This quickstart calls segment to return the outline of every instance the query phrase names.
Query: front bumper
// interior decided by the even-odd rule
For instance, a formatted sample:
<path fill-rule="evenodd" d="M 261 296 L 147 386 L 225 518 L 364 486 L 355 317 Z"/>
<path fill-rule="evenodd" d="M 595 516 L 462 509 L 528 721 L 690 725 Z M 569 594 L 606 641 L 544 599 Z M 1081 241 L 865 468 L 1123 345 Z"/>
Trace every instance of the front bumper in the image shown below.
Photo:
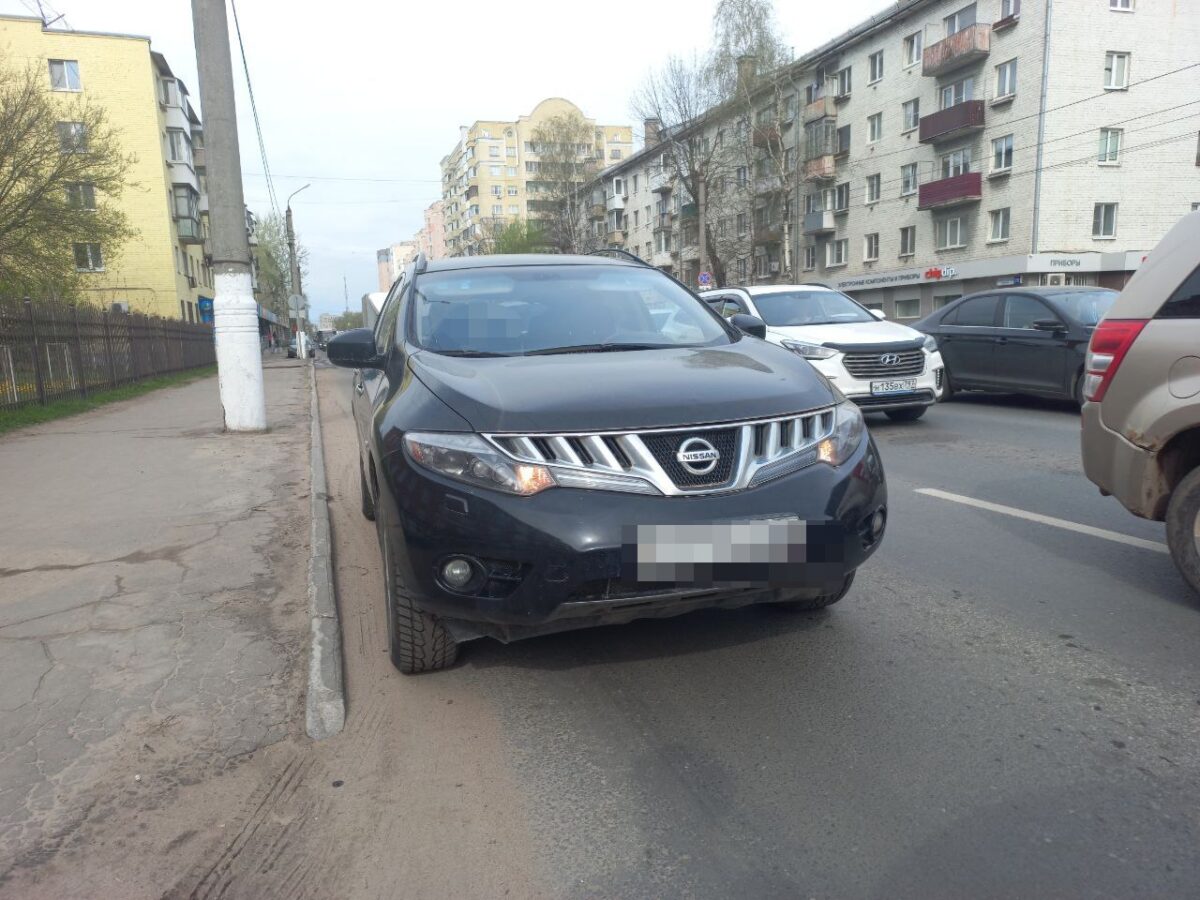
<path fill-rule="evenodd" d="M 1170 493 L 1154 452 L 1135 445 L 1123 436 L 1104 425 L 1101 415 L 1101 403 L 1088 402 L 1084 404 L 1081 414 L 1081 455 L 1085 475 L 1105 494 L 1113 496 L 1129 511 L 1140 517 L 1156 520 L 1164 519 Z"/>
<path fill-rule="evenodd" d="M 914 389 L 910 392 L 878 395 L 872 393 L 872 382 L 881 379 L 860 379 L 851 374 L 844 364 L 842 353 L 827 360 L 810 360 L 811 364 L 837 387 L 839 391 L 865 411 L 893 409 L 932 405 L 945 395 L 945 376 L 944 365 L 940 352 L 925 351 L 925 366 L 920 374 L 900 377 L 907 379 L 915 379 Z"/>
<path fill-rule="evenodd" d="M 458 640 L 485 635 L 507 640 L 580 627 L 671 615 L 707 607 L 724 607 L 833 593 L 877 548 L 881 534 L 870 537 L 869 520 L 878 511 L 886 512 L 886 489 L 881 461 L 869 436 L 841 467 L 818 463 L 755 488 L 730 493 L 679 497 L 649 496 L 603 491 L 553 488 L 531 497 L 515 497 L 441 478 L 413 465 L 402 451 L 387 456 L 385 468 L 387 486 L 381 495 L 383 531 L 405 590 L 421 608 L 442 618 Z M 754 583 L 700 585 L 631 583 L 621 555 L 632 525 L 683 525 L 790 517 L 808 522 L 807 562 L 789 573 L 786 584 Z M 443 561 L 457 554 L 478 562 L 487 575 L 464 594 L 448 590 L 437 577 Z"/>

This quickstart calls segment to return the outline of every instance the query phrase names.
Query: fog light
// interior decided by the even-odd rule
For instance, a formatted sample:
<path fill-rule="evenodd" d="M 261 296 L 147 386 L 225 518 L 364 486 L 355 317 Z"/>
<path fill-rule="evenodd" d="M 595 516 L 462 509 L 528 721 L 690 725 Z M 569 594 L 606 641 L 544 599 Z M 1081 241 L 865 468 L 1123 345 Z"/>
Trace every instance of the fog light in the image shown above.
<path fill-rule="evenodd" d="M 442 580 L 451 588 L 460 589 L 466 586 L 472 579 L 474 574 L 472 565 L 468 560 L 461 558 L 452 558 L 443 565 L 441 572 Z"/>
<path fill-rule="evenodd" d="M 873 515 L 870 522 L 871 534 L 872 538 L 878 538 L 884 529 L 885 521 L 885 515 L 881 509 Z"/>

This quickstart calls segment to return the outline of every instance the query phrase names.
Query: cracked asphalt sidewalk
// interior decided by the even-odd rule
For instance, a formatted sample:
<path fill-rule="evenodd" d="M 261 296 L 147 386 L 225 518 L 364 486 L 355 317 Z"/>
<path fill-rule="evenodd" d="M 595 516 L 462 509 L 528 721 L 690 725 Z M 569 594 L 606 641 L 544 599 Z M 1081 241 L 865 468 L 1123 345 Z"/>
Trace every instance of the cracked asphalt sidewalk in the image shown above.
<path fill-rule="evenodd" d="M 270 432 L 258 435 L 224 435 L 215 376 L 0 438 L 0 743 L 0 889 L 36 884 L 39 871 L 67 854 L 87 862 L 103 844 L 118 852 L 129 844 L 103 825 L 170 807 L 180 789 L 223 773 L 260 748 L 302 735 L 308 626 L 307 599 L 310 368 L 305 363 L 270 359 L 264 366 Z"/>

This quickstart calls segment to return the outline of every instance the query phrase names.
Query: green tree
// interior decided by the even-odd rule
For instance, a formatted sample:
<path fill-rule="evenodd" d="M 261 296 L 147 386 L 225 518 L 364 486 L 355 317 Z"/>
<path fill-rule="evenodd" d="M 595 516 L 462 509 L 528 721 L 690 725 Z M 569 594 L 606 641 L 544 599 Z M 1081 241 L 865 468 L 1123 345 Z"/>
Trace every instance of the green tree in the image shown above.
<path fill-rule="evenodd" d="M 531 201 L 539 211 L 537 218 L 544 244 L 562 253 L 585 253 L 594 248 L 596 242 L 588 223 L 588 200 L 582 196 L 580 188 L 600 171 L 602 162 L 598 155 L 596 130 L 576 112 L 548 118 L 534 129 L 533 140 L 537 156 L 537 175 Z"/>
<path fill-rule="evenodd" d="M 539 222 L 519 219 L 505 224 L 498 229 L 489 243 L 488 253 L 496 254 L 523 254 L 545 252 L 546 240 Z"/>
<path fill-rule="evenodd" d="M 283 217 L 272 212 L 260 218 L 256 216 L 254 220 L 252 252 L 255 260 L 258 286 L 257 297 L 259 303 L 279 316 L 282 322 L 288 322 L 287 298 L 293 294 L 289 254 L 286 237 L 286 229 Z M 308 249 L 297 239 L 297 253 L 299 260 L 302 283 L 308 274 Z"/>
<path fill-rule="evenodd" d="M 82 94 L 60 95 L 49 92 L 45 67 L 32 63 L 20 70 L 0 57 L 0 293 L 46 297 L 72 297 L 77 291 L 80 277 L 76 265 L 76 245 L 99 244 L 105 265 L 111 267 L 132 232 L 118 203 L 123 190 L 132 187 L 126 180 L 133 157 L 123 152 L 118 134 L 108 124 L 105 110 Z M 91 250 L 80 249 L 81 259 L 88 260 Z"/>
<path fill-rule="evenodd" d="M 354 329 L 363 327 L 363 313 L 360 311 L 347 311 L 334 317 L 334 325 L 336 330 L 341 331 Z"/>

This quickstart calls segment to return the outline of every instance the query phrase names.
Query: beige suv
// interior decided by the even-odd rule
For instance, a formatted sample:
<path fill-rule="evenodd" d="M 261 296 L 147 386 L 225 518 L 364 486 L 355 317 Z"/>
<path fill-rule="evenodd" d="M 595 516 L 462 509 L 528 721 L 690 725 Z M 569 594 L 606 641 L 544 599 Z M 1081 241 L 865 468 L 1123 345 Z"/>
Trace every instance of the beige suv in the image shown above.
<path fill-rule="evenodd" d="M 1193 212 L 1176 224 L 1141 266 L 1093 333 L 1087 358 L 1082 429 L 1082 454 L 1085 474 L 1107 495 L 1111 494 L 1136 515 L 1165 522 L 1171 554 L 1186 581 L 1200 594 L 1200 212 Z"/>

